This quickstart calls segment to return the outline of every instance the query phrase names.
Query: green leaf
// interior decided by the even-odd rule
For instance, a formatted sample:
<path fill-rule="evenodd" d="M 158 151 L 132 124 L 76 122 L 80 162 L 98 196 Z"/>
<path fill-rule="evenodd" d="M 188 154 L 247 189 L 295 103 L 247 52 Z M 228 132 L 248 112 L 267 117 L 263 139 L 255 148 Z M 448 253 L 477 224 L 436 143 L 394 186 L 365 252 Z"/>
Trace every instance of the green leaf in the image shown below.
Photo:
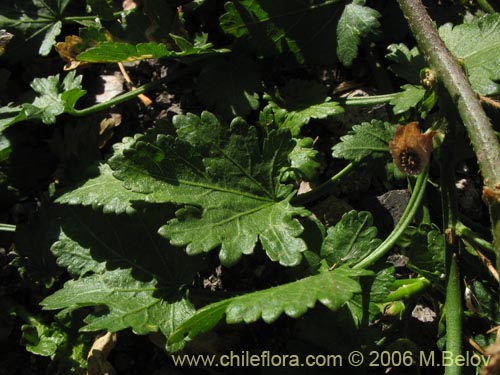
<path fill-rule="evenodd" d="M 169 202 L 186 205 L 177 212 L 177 218 L 170 221 L 160 229 L 160 233 L 168 238 L 176 245 L 186 245 L 188 254 L 196 254 L 209 251 L 220 246 L 220 259 L 224 265 L 232 265 L 244 254 L 251 254 L 258 239 L 270 258 L 288 266 L 298 264 L 306 247 L 300 236 L 303 226 L 293 217 L 307 215 L 309 211 L 289 205 L 292 194 L 291 187 L 280 183 L 282 169 L 289 166 L 288 155 L 295 146 L 288 132 L 270 131 L 262 141 L 257 137 L 256 130 L 237 118 L 229 129 L 223 126 L 215 116 L 205 111 L 200 117 L 191 114 L 175 116 L 173 122 L 177 130 L 178 138 L 160 133 L 155 139 L 140 138 L 129 148 L 111 158 L 110 163 L 116 177 L 124 181 L 124 186 L 132 191 L 145 194 L 144 199 L 150 202 Z"/>
<path fill-rule="evenodd" d="M 313 139 L 308 137 L 296 139 L 296 145 L 289 155 L 289 158 L 291 162 L 291 167 L 286 171 L 287 175 L 286 177 L 291 177 L 297 180 L 301 178 L 311 181 L 315 178 L 321 164 L 317 161 L 318 151 L 314 149 Z"/>
<path fill-rule="evenodd" d="M 366 157 L 378 157 L 383 156 L 389 153 L 388 143 L 394 138 L 395 127 L 389 123 L 378 120 L 372 120 L 370 123 L 365 122 L 359 125 L 354 125 L 351 131 L 346 135 L 342 137 L 340 142 L 333 146 L 333 156 L 337 158 L 344 158 L 353 161 L 359 161 Z"/>
<path fill-rule="evenodd" d="M 469 285 L 467 285 L 465 293 L 466 298 L 471 298 L 465 302 L 468 308 L 471 304 L 473 308 L 472 310 L 478 313 L 489 320 L 496 322 L 500 321 L 499 306 L 498 299 L 494 292 L 486 287 L 484 282 L 475 280 Z"/>
<path fill-rule="evenodd" d="M 326 259 L 329 265 L 337 265 L 346 264 L 350 266 L 354 265 L 375 249 L 382 241 L 377 238 L 377 228 L 373 226 L 373 220 L 372 215 L 368 212 L 363 212 L 351 211 L 344 214 L 339 222 L 333 227 L 328 228 L 326 237 L 321 248 L 321 256 Z"/>
<path fill-rule="evenodd" d="M 6 129 L 11 125 L 18 122 L 22 121 L 26 119 L 26 115 L 23 110 L 22 106 L 11 106 L 10 104 L 4 107 L 0 107 L 0 132 L 2 132 Z"/>
<path fill-rule="evenodd" d="M 401 43 L 402 44 L 391 44 L 388 48 L 388 53 L 385 57 L 393 63 L 388 68 L 397 76 L 415 85 L 420 84 L 420 71 L 426 66 L 425 61 L 416 46 L 410 50 L 407 46 Z"/>
<path fill-rule="evenodd" d="M 226 323 L 233 324 L 244 322 L 251 323 L 261 319 L 267 323 L 272 323 L 284 313 L 293 318 L 301 317 L 308 309 L 314 308 L 317 300 L 333 311 L 337 310 L 356 293 L 362 291 L 359 283 L 350 277 L 354 277 L 370 275 L 371 271 L 361 270 L 353 270 L 346 267 L 342 267 L 329 272 L 325 272 L 286 284 L 228 299 L 208 305 L 200 309 L 189 319 L 182 323 L 169 339 L 170 344 L 182 342 L 186 336 L 192 338 L 201 333 L 212 329 L 226 314 Z"/>
<path fill-rule="evenodd" d="M 472 88 L 478 93 L 482 95 L 494 95 L 500 93 L 500 84 L 496 81 L 500 80 L 500 66 L 498 62 L 500 58 L 500 15 L 496 13 L 483 16 L 470 22 L 455 26 L 450 23 L 444 25 L 439 28 L 439 33 L 447 47 L 454 56 L 462 61 L 468 75 Z"/>
<path fill-rule="evenodd" d="M 398 242 L 398 246 L 400 247 L 402 254 L 408 257 L 409 261 L 408 267 L 431 280 L 439 281 L 439 276 L 445 272 L 444 253 L 445 240 L 443 235 L 436 227 L 425 224 L 421 224 L 418 228 L 412 227 L 408 228 Z"/>
<path fill-rule="evenodd" d="M 62 21 L 58 21 L 53 24 L 52 24 L 48 30 L 42 43 L 39 50 L 39 54 L 43 56 L 47 56 L 51 51 L 53 46 L 55 43 L 56 37 L 61 33 L 62 25 Z"/>
<path fill-rule="evenodd" d="M 336 61 L 336 53 L 333 47 L 336 43 L 336 29 L 338 18 L 344 6 L 344 2 L 336 0 L 317 1 L 313 3 L 296 0 L 277 0 L 262 2 L 252 0 L 228 1 L 225 6 L 226 12 L 220 19 L 220 25 L 225 33 L 239 39 L 248 38 L 255 48 L 262 54 L 266 56 L 274 56 L 281 53 L 291 52 L 298 62 L 329 65 Z M 319 29 L 318 25 L 323 25 Z"/>
<path fill-rule="evenodd" d="M 76 77 L 76 71 L 69 72 L 61 83 L 59 75 L 49 76 L 46 78 L 35 78 L 30 85 L 37 95 L 32 103 L 26 103 L 16 107 L 4 107 L 0 109 L 0 116 L 3 113 L 9 113 L 8 117 L 0 120 L 0 130 L 3 130 L 12 125 L 18 122 L 26 120 L 39 119 L 46 124 L 54 124 L 57 116 L 63 113 L 72 111 L 78 99 L 87 92 L 81 88 L 82 75 Z"/>
<path fill-rule="evenodd" d="M 102 164 L 98 166 L 99 173 L 96 177 L 88 179 L 81 185 L 74 188 L 56 199 L 56 203 L 72 205 L 77 205 L 90 206 L 95 209 L 100 208 L 106 213 L 115 213 L 119 214 L 125 212 L 132 213 L 136 210 L 132 206 L 132 201 L 139 201 L 143 199 L 144 195 L 140 193 L 133 192 L 124 188 L 122 182 L 114 177 L 111 168 L 106 164 Z"/>
<path fill-rule="evenodd" d="M 57 323 L 53 323 L 49 325 L 45 324 L 34 318 L 30 319 L 30 324 L 25 324 L 21 327 L 22 335 L 22 340 L 27 350 L 32 353 L 43 356 L 54 357 L 60 345 L 65 341 L 65 337 Z"/>
<path fill-rule="evenodd" d="M 402 86 L 403 91 L 398 93 L 391 99 L 390 104 L 393 105 L 393 111 L 396 115 L 404 113 L 412 108 L 414 108 L 423 100 L 426 93 L 426 90 L 422 86 L 408 85 L 410 84 Z"/>
<path fill-rule="evenodd" d="M 130 328 L 137 334 L 144 334 L 160 331 L 167 336 L 184 320 L 188 318 L 195 311 L 190 303 L 184 300 L 169 303 L 155 296 L 156 284 L 154 280 L 147 282 L 137 280 L 132 277 L 130 270 L 118 269 L 101 274 L 97 274 L 76 280 L 71 280 L 65 283 L 63 288 L 43 300 L 41 304 L 45 310 L 55 310 L 64 309 L 62 314 L 87 306 L 106 306 L 109 310 L 106 314 L 92 315 L 88 316 L 82 331 L 93 331 L 104 330 L 115 332 Z"/>
<path fill-rule="evenodd" d="M 39 1 L 23 2 L 22 6 L 14 1 L 5 0 L 0 8 L 0 29 L 4 28 L 12 30 L 13 29 L 21 31 L 24 35 L 26 41 L 42 34 L 41 43 L 39 50 L 39 54 L 46 57 L 50 52 L 57 36 L 61 33 L 62 23 L 61 21 L 62 15 L 69 1 Z M 22 37 L 19 33 L 16 37 Z"/>
<path fill-rule="evenodd" d="M 216 113 L 220 113 L 225 118 L 230 119 L 236 116 L 246 116 L 252 111 L 256 110 L 259 105 L 259 95 L 261 78 L 256 64 L 251 60 L 247 58 L 239 56 L 228 59 L 221 58 L 212 60 L 204 66 L 199 76 L 196 89 L 198 96 L 207 108 L 214 109 Z"/>
<path fill-rule="evenodd" d="M 87 317 L 84 331 L 106 330 L 114 332 L 131 327 L 136 333 L 143 334 L 160 330 L 167 336 L 178 323 L 192 313 L 192 307 L 188 302 L 179 297 L 179 292 L 184 286 L 192 283 L 194 276 L 201 266 L 202 258 L 188 256 L 182 250 L 173 248 L 166 239 L 157 234 L 157 229 L 165 218 L 171 216 L 171 209 L 163 205 L 148 205 L 138 208 L 133 214 L 109 215 L 84 207 L 62 206 L 58 207 L 57 216 L 50 219 L 51 223 L 60 225 L 59 239 L 52 245 L 51 250 L 56 256 L 59 265 L 67 268 L 70 274 L 80 278 L 67 282 L 62 289 L 42 301 L 42 306 L 49 310 L 63 309 L 62 315 L 86 306 L 106 306 L 109 310 Z"/>
<path fill-rule="evenodd" d="M 263 97 L 268 100 L 270 109 L 274 114 L 275 123 L 281 128 L 290 129 L 293 135 L 297 136 L 303 126 L 309 123 L 311 119 L 323 119 L 328 117 L 342 114 L 345 110 L 336 102 L 332 102 L 330 97 L 327 96 L 326 87 L 315 82 L 293 79 L 288 82 L 284 87 L 272 95 L 267 94 Z"/>
<path fill-rule="evenodd" d="M 178 58 L 188 56 L 192 56 L 219 53 L 225 53 L 229 50 L 221 49 L 213 49 L 211 43 L 206 43 L 206 39 L 198 39 L 196 43 L 192 43 L 183 37 L 171 35 L 177 45 L 180 49 L 180 51 L 169 50 L 165 44 L 161 43 L 142 43 L 135 45 L 126 43 L 105 41 L 97 44 L 97 46 L 90 48 L 77 55 L 77 60 L 87 62 L 131 62 L 146 59 L 169 58 Z"/>
<path fill-rule="evenodd" d="M 380 26 L 378 19 L 381 15 L 374 9 L 364 6 L 365 0 L 355 0 L 350 4 L 346 5 L 338 22 L 337 27 L 337 54 L 340 61 L 346 66 L 351 66 L 353 61 L 358 56 L 358 49 L 362 38 L 366 37 L 369 33 L 374 33 Z"/>
<path fill-rule="evenodd" d="M 172 217 L 172 209 L 163 205 L 148 205 L 138 208 L 134 214 L 109 215 L 84 207 L 61 207 L 59 211 L 59 225 L 61 229 L 58 240 L 52 245 L 51 250 L 57 258 L 58 265 L 67 268 L 71 275 L 83 276 L 90 272 L 101 273 L 117 268 L 132 268 L 132 276 L 141 280 L 155 279 L 167 293 L 176 293 L 180 287 L 191 282 L 202 261 L 199 257 L 190 257 L 179 249 L 174 248 L 162 237 L 157 233 L 157 229 L 163 222 L 165 217 Z"/>

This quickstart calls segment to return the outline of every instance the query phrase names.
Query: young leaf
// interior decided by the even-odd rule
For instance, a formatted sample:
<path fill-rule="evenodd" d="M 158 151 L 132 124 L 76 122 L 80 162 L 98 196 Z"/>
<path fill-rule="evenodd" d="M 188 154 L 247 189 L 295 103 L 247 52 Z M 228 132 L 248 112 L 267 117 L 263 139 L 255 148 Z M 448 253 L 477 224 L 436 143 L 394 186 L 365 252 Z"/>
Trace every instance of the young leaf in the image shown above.
<path fill-rule="evenodd" d="M 351 211 L 344 214 L 339 222 L 333 227 L 328 228 L 326 237 L 321 248 L 321 256 L 326 259 L 329 265 L 336 265 L 345 264 L 352 266 L 362 259 L 368 254 L 378 247 L 382 240 L 376 238 L 377 232 L 377 228 L 373 226 L 373 218 L 369 212 L 363 212 Z"/>
<path fill-rule="evenodd" d="M 316 159 L 319 152 L 313 148 L 313 139 L 308 137 L 296 139 L 296 145 L 289 155 L 291 166 L 286 172 L 288 176 L 292 177 L 297 180 L 303 178 L 309 181 L 313 180 L 317 175 L 320 164 Z"/>
<path fill-rule="evenodd" d="M 342 141 L 333 146 L 333 156 L 337 158 L 344 158 L 353 161 L 359 161 L 366 157 L 378 157 L 389 153 L 388 143 L 394 138 L 395 127 L 389 123 L 378 120 L 372 120 L 370 124 L 366 122 L 359 125 L 354 125 L 351 132 L 341 138 Z"/>
<path fill-rule="evenodd" d="M 423 99 L 427 91 L 421 86 L 417 86 L 408 84 L 401 87 L 404 90 L 396 94 L 392 100 L 391 98 L 390 104 L 393 105 L 393 111 L 396 115 L 404 113 L 410 109 L 416 107 Z"/>
<path fill-rule="evenodd" d="M 323 119 L 327 117 L 343 114 L 344 110 L 338 102 L 332 102 L 330 97 L 327 96 L 326 87 L 320 84 L 309 81 L 299 80 L 294 79 L 290 81 L 276 93 L 272 95 L 267 94 L 263 97 L 269 101 L 269 108 L 275 115 L 275 122 L 282 128 L 289 129 L 295 137 L 298 135 L 302 126 L 307 125 L 311 119 Z"/>
<path fill-rule="evenodd" d="M 116 177 L 124 181 L 124 186 L 132 191 L 145 194 L 144 199 L 150 202 L 169 202 L 186 205 L 177 212 L 177 218 L 170 221 L 160 229 L 160 233 L 171 240 L 174 245 L 187 245 L 187 253 L 194 254 L 209 251 L 220 246 L 220 259 L 224 265 L 232 265 L 244 254 L 251 254 L 258 239 L 268 255 L 273 260 L 289 266 L 298 264 L 306 247 L 302 239 L 298 238 L 302 231 L 302 225 L 293 217 L 307 215 L 309 211 L 289 205 L 292 194 L 291 187 L 280 183 L 282 169 L 289 166 L 288 155 L 295 146 L 288 132 L 270 131 L 261 143 L 255 129 L 238 120 L 234 121 L 230 130 L 223 126 L 215 116 L 205 111 L 200 117 L 191 114 L 174 117 L 174 125 L 177 129 L 178 138 L 160 133 L 152 142 L 141 137 L 129 148 L 111 158 L 110 163 Z"/>
<path fill-rule="evenodd" d="M 232 57 L 228 60 L 221 58 L 212 60 L 205 65 L 200 73 L 196 88 L 198 97 L 208 108 L 212 108 L 226 118 L 230 119 L 236 116 L 246 116 L 252 111 L 257 109 L 259 105 L 259 95 L 261 78 L 256 64 L 250 59 L 243 57 Z"/>
<path fill-rule="evenodd" d="M 388 54 L 384 57 L 393 62 L 389 67 L 390 70 L 399 77 L 415 85 L 420 84 L 420 71 L 426 66 L 425 61 L 419 50 L 415 47 L 410 50 L 405 44 L 393 44 L 388 47 Z"/>
<path fill-rule="evenodd" d="M 351 66 L 353 61 L 358 56 L 358 48 L 361 42 L 361 38 L 365 37 L 370 33 L 374 33 L 376 29 L 380 26 L 378 19 L 381 15 L 374 9 L 364 6 L 365 0 L 355 0 L 350 4 L 346 5 L 338 22 L 337 27 L 337 54 L 340 61 L 346 66 Z"/>
<path fill-rule="evenodd" d="M 29 352 L 43 356 L 54 357 L 58 349 L 65 340 L 64 334 L 62 333 L 58 324 L 56 322 L 49 325 L 45 324 L 39 320 L 32 317 L 29 324 L 24 324 L 21 328 L 23 342 Z"/>
<path fill-rule="evenodd" d="M 187 335 L 190 339 L 213 328 L 226 314 L 226 322 L 232 324 L 244 322 L 251 323 L 261 319 L 267 323 L 272 323 L 284 313 L 290 317 L 297 318 L 302 315 L 318 301 L 333 311 L 337 310 L 356 293 L 360 292 L 361 288 L 358 282 L 353 280 L 352 277 L 371 275 L 371 271 L 363 270 L 353 270 L 346 267 L 341 267 L 330 272 L 325 272 L 286 284 L 228 299 L 208 305 L 200 309 L 189 319 L 182 323 L 169 339 L 169 344 L 181 343 Z"/>
<path fill-rule="evenodd" d="M 63 113 L 71 111 L 79 98 L 87 92 L 81 88 L 82 76 L 75 76 L 75 70 L 66 75 L 66 76 L 61 84 L 59 75 L 49 76 L 46 78 L 35 78 L 31 84 L 34 91 L 38 94 L 32 103 L 25 103 L 18 107 L 5 107 L 0 110 L 0 113 L 13 113 L 10 116 L 0 121 L 0 130 L 3 130 L 15 123 L 25 120 L 35 119 L 39 119 L 46 124 L 54 124 L 57 116 Z"/>
<path fill-rule="evenodd" d="M 494 95 L 500 93 L 500 84 L 494 81 L 500 80 L 500 67 L 498 63 L 500 56 L 500 16 L 497 12 L 454 27 L 451 23 L 446 24 L 439 28 L 439 33 L 447 47 L 454 56 L 463 62 L 472 87 L 476 92 L 482 95 Z"/>

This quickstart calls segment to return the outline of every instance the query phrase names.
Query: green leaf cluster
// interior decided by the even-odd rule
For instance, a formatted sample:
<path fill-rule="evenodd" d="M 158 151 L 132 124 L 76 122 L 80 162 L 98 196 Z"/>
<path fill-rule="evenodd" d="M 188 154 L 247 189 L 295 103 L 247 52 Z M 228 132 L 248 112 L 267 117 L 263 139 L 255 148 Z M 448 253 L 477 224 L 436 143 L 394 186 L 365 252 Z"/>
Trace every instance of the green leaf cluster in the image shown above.
<path fill-rule="evenodd" d="M 0 120 L 0 131 L 4 130 L 15 123 L 27 120 L 40 120 L 46 124 L 54 124 L 58 115 L 73 111 L 76 102 L 87 92 L 81 88 L 82 75 L 76 76 L 76 72 L 72 71 L 66 75 L 61 83 L 59 74 L 45 78 L 38 78 L 34 79 L 31 85 L 36 95 L 32 103 L 25 103 L 18 106 L 11 106 L 3 107 L 0 112 L 3 116 Z"/>

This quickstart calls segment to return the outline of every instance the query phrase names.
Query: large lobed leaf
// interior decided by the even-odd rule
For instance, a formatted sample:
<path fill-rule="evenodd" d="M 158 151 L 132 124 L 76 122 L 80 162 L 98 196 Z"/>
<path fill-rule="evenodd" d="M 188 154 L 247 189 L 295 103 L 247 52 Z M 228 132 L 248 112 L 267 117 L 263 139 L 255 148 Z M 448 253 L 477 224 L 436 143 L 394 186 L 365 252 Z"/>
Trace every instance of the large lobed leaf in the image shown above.
<path fill-rule="evenodd" d="M 178 326 L 180 322 L 188 318 L 194 310 L 190 303 L 183 299 L 171 303 L 154 296 L 156 289 L 155 281 L 145 282 L 135 280 L 131 275 L 129 270 L 118 269 L 82 278 L 66 282 L 63 288 L 43 300 L 41 304 L 45 310 L 53 310 L 64 309 L 63 313 L 87 306 L 105 306 L 109 309 L 108 313 L 95 316 L 88 316 L 86 320 L 87 325 L 83 327 L 81 331 L 93 331 L 104 330 L 115 332 L 129 328 L 138 334 L 146 334 L 152 332 L 160 331 L 169 337 L 173 327 Z"/>
<path fill-rule="evenodd" d="M 439 34 L 452 54 L 463 62 L 473 89 L 480 94 L 485 95 L 494 95 L 500 93 L 500 85 L 496 81 L 500 80 L 500 66 L 498 62 L 500 59 L 500 15 L 496 13 L 482 17 L 471 22 L 465 23 L 454 27 L 449 23 L 442 26 L 439 30 Z"/>
<path fill-rule="evenodd" d="M 128 148 L 113 156 L 109 162 L 117 178 L 124 181 L 124 186 L 134 192 L 144 194 L 144 200 L 151 202 L 170 202 L 185 206 L 176 213 L 177 217 L 162 227 L 159 232 L 176 245 L 187 246 L 188 254 L 196 254 L 209 251 L 220 246 L 220 259 L 224 265 L 231 265 L 238 261 L 242 254 L 252 253 L 258 239 L 270 258 L 288 266 L 297 265 L 306 246 L 299 237 L 303 229 L 301 225 L 294 217 L 307 215 L 309 211 L 289 205 L 289 201 L 293 195 L 292 188 L 280 183 L 283 169 L 290 166 L 288 155 L 294 148 L 295 144 L 288 132 L 269 131 L 262 141 L 257 135 L 256 129 L 239 120 L 234 121 L 230 129 L 222 125 L 214 115 L 204 112 L 200 117 L 191 114 L 175 117 L 173 121 L 178 137 L 162 133 L 155 137 L 140 137 Z"/>
<path fill-rule="evenodd" d="M 179 326 L 169 339 L 169 344 L 177 344 L 183 341 L 186 337 L 192 338 L 201 333 L 212 329 L 226 314 L 226 322 L 232 324 L 243 322 L 252 323 L 260 319 L 268 323 L 272 323 L 284 313 L 290 317 L 297 318 L 304 314 L 308 309 L 313 308 L 317 300 L 333 311 L 337 310 L 356 293 L 362 292 L 359 283 L 350 277 L 371 275 L 371 271 L 363 270 L 353 270 L 346 267 L 342 267 L 329 272 L 325 272 L 286 284 L 228 299 L 208 305 L 197 311 L 194 315 Z"/>
<path fill-rule="evenodd" d="M 65 268 L 77 279 L 68 281 L 64 287 L 42 301 L 43 308 L 51 310 L 63 309 L 63 314 L 86 306 L 106 306 L 108 311 L 86 317 L 87 324 L 82 330 L 91 331 L 100 330 L 117 331 L 129 328 L 140 334 L 161 330 L 166 335 L 192 312 L 192 306 L 178 294 L 184 285 L 191 283 L 202 262 L 199 257 L 190 257 L 180 250 L 172 247 L 167 240 L 157 234 L 156 229 L 171 210 L 163 205 L 150 205 L 136 209 L 133 214 L 109 215 L 84 207 L 60 206 L 50 221 L 59 226 L 59 238 L 52 246 L 51 250 L 57 258 L 57 264 Z"/>
<path fill-rule="evenodd" d="M 72 205 L 90 206 L 95 209 L 100 208 L 106 213 L 113 213 L 134 212 L 133 201 L 138 201 L 144 198 L 142 194 L 132 192 L 124 188 L 122 182 L 113 176 L 113 172 L 108 164 L 102 164 L 98 166 L 98 175 L 85 181 L 84 183 L 56 199 L 57 203 Z"/>

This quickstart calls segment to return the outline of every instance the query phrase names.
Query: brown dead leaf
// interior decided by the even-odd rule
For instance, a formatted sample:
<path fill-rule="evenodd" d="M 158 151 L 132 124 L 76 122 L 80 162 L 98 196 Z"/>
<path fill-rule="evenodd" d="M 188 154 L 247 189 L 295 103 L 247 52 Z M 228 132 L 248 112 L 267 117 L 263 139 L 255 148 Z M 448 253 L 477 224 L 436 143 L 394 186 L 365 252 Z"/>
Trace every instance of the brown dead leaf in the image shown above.
<path fill-rule="evenodd" d="M 488 364 L 481 370 L 481 375 L 496 375 L 500 374 L 500 328 L 497 332 L 496 339 L 494 344 L 488 347 L 486 351 L 489 356 L 488 360 Z"/>
<path fill-rule="evenodd" d="M 121 124 L 122 118 L 121 114 L 117 113 L 111 113 L 109 117 L 102 120 L 100 124 L 99 135 L 99 148 L 103 148 L 113 135 L 113 129 Z"/>
<path fill-rule="evenodd" d="M 75 69 L 80 66 L 87 64 L 86 62 L 77 61 L 76 57 L 81 51 L 81 47 L 83 43 L 83 39 L 81 37 L 74 35 L 70 35 L 65 37 L 65 41 L 56 43 L 55 48 L 59 55 L 66 63 L 63 69 L 67 71 Z"/>
<path fill-rule="evenodd" d="M 87 359 L 88 363 L 87 374 L 85 375 L 113 375 L 117 372 L 107 360 L 107 356 L 108 357 L 111 351 L 115 347 L 117 340 L 117 334 L 108 332 L 105 335 L 100 337 L 95 340 L 90 350 Z"/>

